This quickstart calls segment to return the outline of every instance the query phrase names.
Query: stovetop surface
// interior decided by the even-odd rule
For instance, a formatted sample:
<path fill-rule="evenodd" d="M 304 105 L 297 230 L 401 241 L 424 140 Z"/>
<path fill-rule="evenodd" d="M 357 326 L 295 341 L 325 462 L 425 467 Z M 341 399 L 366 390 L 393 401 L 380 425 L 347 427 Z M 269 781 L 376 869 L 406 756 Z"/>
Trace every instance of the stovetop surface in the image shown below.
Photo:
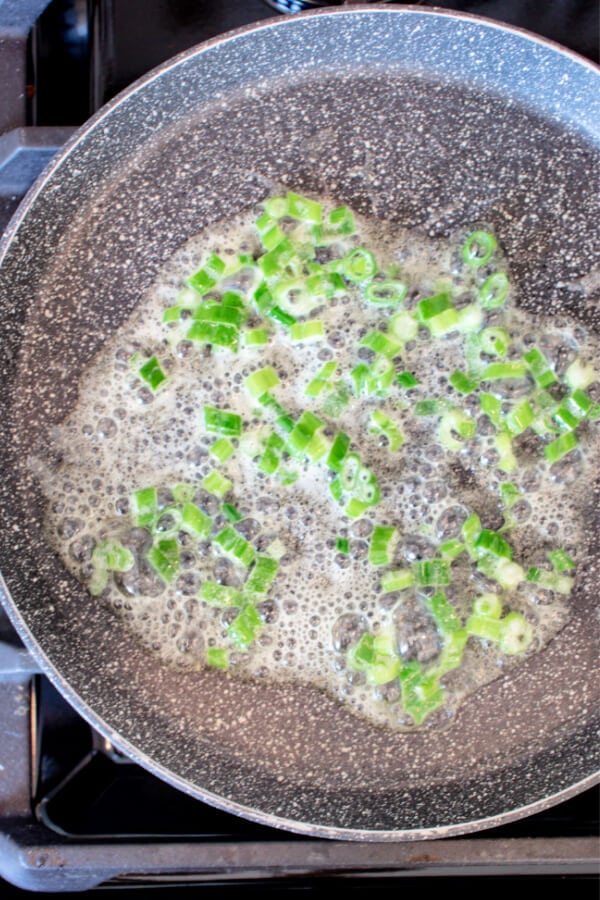
<path fill-rule="evenodd" d="M 29 825 L 53 852 L 65 843 L 99 849 L 108 842 L 122 847 L 165 843 L 246 846 L 262 841 L 290 857 L 294 845 L 316 843 L 228 815 L 177 791 L 119 755 L 88 727 L 42 675 L 32 673 L 21 655 L 19 665 L 0 666 L 0 702 L 13 692 L 32 717 L 22 729 L 29 741 L 20 770 L 28 784 L 19 786 L 21 817 L 28 806 Z M 28 186 L 61 143 L 70 127 L 83 123 L 91 113 L 138 76 L 183 49 L 235 27 L 275 15 L 272 8 L 257 0 L 53 0 L 38 18 L 25 43 L 27 97 L 22 120 L 13 120 L 13 126 L 26 126 L 16 140 L 16 152 L 2 157 L 2 139 L 0 135 L 0 233 Z M 437 876 L 436 884 L 444 891 L 454 843 L 464 848 L 463 862 L 452 870 L 451 886 L 468 897 L 475 887 L 466 874 L 495 877 L 501 872 L 507 889 L 551 884 L 553 879 L 568 877 L 577 884 L 578 895 L 599 889 L 588 862 L 582 870 L 568 860 L 532 869 L 510 859 L 519 839 L 547 841 L 550 854 L 567 839 L 589 841 L 599 835 L 600 787 L 595 787 L 539 814 L 449 844 L 446 868 L 423 863 L 419 875 Z M 557 41 L 597 61 L 599 35 L 597 2 L 514 3 L 507 0 L 468 0 L 457 2 L 420 4 L 467 10 L 525 27 Z M 278 891 L 310 893 L 320 897 L 341 874 L 337 869 L 300 875 L 285 869 L 285 882 L 243 871 L 241 854 L 236 877 L 214 870 L 204 880 L 205 885 L 244 889 L 244 897 Z M 355 872 L 346 861 L 344 886 L 351 894 L 375 889 L 379 892 L 398 890 L 397 875 L 405 874 L 404 888 L 416 886 L 417 869 L 391 857 L 389 873 L 383 866 L 368 874 Z M 494 841 L 505 855 L 505 866 L 469 866 L 468 848 L 486 845 Z M 18 644 L 5 619 L 0 616 L 0 645 L 19 655 Z M 132 877 L 111 882 L 111 886 L 159 885 L 165 881 Z M 171 874 L 171 889 L 199 883 L 197 877 Z M 79 884 L 74 874 L 57 882 L 59 892 Z M 0 57 L 7 51 L 2 42 L 3 4 L 0 0 Z M 0 897 L 19 893 L 0 880 Z M 7 830 L 0 798 L 0 840 Z M 51 884 L 32 877 L 31 884 L 49 891 Z"/>

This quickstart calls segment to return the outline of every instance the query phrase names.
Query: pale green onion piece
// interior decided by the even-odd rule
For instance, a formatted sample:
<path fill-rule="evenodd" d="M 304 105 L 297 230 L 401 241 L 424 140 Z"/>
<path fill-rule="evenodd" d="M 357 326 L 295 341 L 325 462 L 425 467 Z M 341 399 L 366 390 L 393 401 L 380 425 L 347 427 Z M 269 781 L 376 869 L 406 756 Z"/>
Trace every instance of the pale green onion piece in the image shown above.
<path fill-rule="evenodd" d="M 458 451 L 462 449 L 464 440 L 472 439 L 474 437 L 477 423 L 461 410 L 455 409 L 447 412 L 443 415 L 438 426 L 438 438 L 443 447 L 449 450 Z M 456 434 L 462 439 L 460 440 L 453 436 Z"/>
<path fill-rule="evenodd" d="M 350 281 L 359 283 L 370 280 L 376 273 L 377 269 L 377 265 L 374 256 L 370 251 L 363 247 L 358 247 L 345 256 L 342 262 L 342 271 L 344 276 Z"/>
<path fill-rule="evenodd" d="M 555 571 L 560 572 L 567 571 L 575 569 L 575 564 L 571 557 L 562 549 L 556 549 L 558 550 L 548 552 L 547 556 L 551 563 Z"/>
<path fill-rule="evenodd" d="M 569 431 L 547 444 L 544 448 L 544 453 L 547 461 L 552 464 L 558 461 L 578 446 L 578 439 L 574 431 Z"/>
<path fill-rule="evenodd" d="M 229 665 L 229 654 L 227 648 L 209 647 L 206 652 L 206 662 L 208 666 L 215 668 L 227 669 Z"/>
<path fill-rule="evenodd" d="M 392 316 L 389 321 L 388 329 L 390 334 L 399 341 L 405 343 L 414 339 L 417 335 L 419 326 L 418 322 L 411 313 L 402 311 Z"/>
<path fill-rule="evenodd" d="M 262 594 L 268 591 L 277 573 L 280 564 L 274 559 L 264 556 L 258 556 L 244 586 L 245 592 Z"/>
<path fill-rule="evenodd" d="M 394 422 L 380 410 L 374 410 L 371 416 L 371 420 L 372 426 L 370 430 L 384 434 L 387 439 L 390 451 L 394 452 L 400 449 L 405 439 L 398 425 Z"/>
<path fill-rule="evenodd" d="M 591 364 L 587 363 L 580 359 L 576 359 L 567 369 L 564 376 L 564 381 L 573 391 L 578 389 L 583 390 L 598 379 L 598 375 Z"/>
<path fill-rule="evenodd" d="M 133 566 L 135 561 L 131 551 L 118 542 L 110 540 L 105 540 L 95 546 L 92 556 L 92 561 L 93 565 L 110 571 L 121 572 L 129 571 Z"/>
<path fill-rule="evenodd" d="M 207 514 L 192 502 L 188 502 L 183 507 L 181 511 L 181 520 L 180 529 L 197 538 L 205 538 L 209 536 L 212 525 L 212 520 Z"/>
<path fill-rule="evenodd" d="M 497 245 L 496 239 L 491 233 L 481 230 L 477 230 L 470 234 L 467 238 L 463 246 L 462 253 L 464 261 L 469 265 L 473 267 L 479 267 L 487 263 L 491 258 Z"/>
<path fill-rule="evenodd" d="M 367 286 L 365 293 L 366 299 L 371 303 L 383 306 L 397 306 L 401 304 L 405 297 L 408 289 L 406 284 L 400 281 L 385 281 L 383 282 L 373 282 Z"/>
<path fill-rule="evenodd" d="M 293 192 L 286 193 L 287 209 L 286 215 L 304 222 L 319 224 L 322 219 L 322 207 L 320 203 L 309 199 Z"/>
<path fill-rule="evenodd" d="M 392 570 L 384 573 L 381 580 L 381 587 L 383 592 L 387 593 L 404 590 L 410 587 L 414 584 L 414 573 L 409 569 L 402 569 L 398 570 Z"/>
<path fill-rule="evenodd" d="M 500 493 L 502 505 L 507 509 L 511 509 L 521 496 L 521 492 L 517 486 L 510 482 L 504 482 L 500 484 Z"/>
<path fill-rule="evenodd" d="M 208 580 L 202 583 L 199 593 L 200 599 L 212 606 L 221 607 L 241 607 L 243 604 L 243 593 L 231 586 L 219 584 L 210 580 Z"/>
<path fill-rule="evenodd" d="M 416 584 L 420 586 L 444 586 L 450 584 L 450 561 L 440 558 L 439 559 L 419 560 L 413 564 L 413 570 Z"/>
<path fill-rule="evenodd" d="M 517 612 L 509 612 L 500 623 L 502 627 L 499 642 L 499 648 L 505 655 L 516 655 L 524 652 L 531 643 L 534 636 L 534 630 L 532 625 L 527 621 L 523 615 Z"/>
<path fill-rule="evenodd" d="M 227 635 L 237 648 L 243 651 L 247 650 L 252 643 L 258 636 L 263 624 L 260 615 L 255 606 L 251 604 L 246 604 L 227 629 Z"/>
<path fill-rule="evenodd" d="M 221 499 L 230 491 L 234 484 L 228 479 L 215 470 L 212 470 L 202 481 L 202 486 L 210 493 Z"/>
<path fill-rule="evenodd" d="M 524 378 L 527 373 L 527 368 L 524 362 L 520 361 L 514 361 L 510 362 L 505 362 L 491 363 L 485 367 L 481 374 L 481 380 L 485 381 L 509 379 L 517 379 Z"/>
<path fill-rule="evenodd" d="M 158 574 L 165 582 L 170 583 L 173 579 L 179 570 L 179 545 L 176 538 L 159 540 L 148 550 L 146 558 Z"/>
<path fill-rule="evenodd" d="M 497 327 L 489 327 L 482 330 L 479 335 L 479 342 L 481 350 L 483 353 L 504 358 L 508 352 L 510 341 L 509 335 L 505 328 Z"/>
<path fill-rule="evenodd" d="M 235 449 L 231 441 L 224 437 L 220 437 L 212 445 L 209 450 L 211 456 L 221 462 L 225 461 L 232 456 L 235 451 Z"/>
<path fill-rule="evenodd" d="M 217 256 L 212 252 L 207 258 L 203 267 L 193 275 L 187 279 L 187 284 L 197 292 L 202 295 L 206 293 L 218 283 L 225 271 L 225 263 Z"/>
<path fill-rule="evenodd" d="M 439 546 L 439 552 L 442 558 L 452 561 L 462 554 L 465 550 L 465 544 L 455 539 L 450 539 Z"/>
<path fill-rule="evenodd" d="M 368 554 L 368 559 L 370 564 L 376 566 L 389 565 L 391 561 L 391 554 L 394 541 L 397 536 L 397 529 L 390 526 L 382 526 L 376 525 L 372 531 Z"/>
<path fill-rule="evenodd" d="M 158 509 L 158 493 L 156 487 L 151 487 L 138 490 L 133 493 L 130 499 L 130 510 L 134 524 L 138 527 L 145 527 L 152 526 L 156 517 Z"/>
<path fill-rule="evenodd" d="M 497 466 L 500 471 L 507 473 L 513 472 L 517 467 L 517 460 L 512 448 L 512 444 L 511 437 L 505 433 L 500 433 L 494 437 L 494 445 L 499 455 Z"/>
<path fill-rule="evenodd" d="M 476 598 L 473 605 L 473 611 L 475 615 L 487 618 L 500 619 L 502 612 L 502 602 L 500 598 L 497 594 L 488 592 Z"/>
<path fill-rule="evenodd" d="M 491 275 L 484 281 L 479 290 L 478 294 L 478 298 L 482 308 L 486 310 L 495 309 L 501 306 L 505 303 L 509 289 L 509 281 L 504 272 L 496 272 Z"/>
<path fill-rule="evenodd" d="M 479 304 L 474 303 L 466 306 L 458 310 L 458 320 L 456 324 L 456 330 L 466 334 L 476 332 L 480 329 L 483 322 L 483 313 Z"/>
<path fill-rule="evenodd" d="M 384 356 L 389 359 L 396 357 L 402 351 L 402 345 L 391 337 L 379 331 L 371 331 L 360 340 L 359 345 L 367 347 L 376 353 Z"/>
<path fill-rule="evenodd" d="M 251 397 L 258 398 L 280 384 L 280 380 L 274 369 L 270 366 L 265 367 L 257 370 L 244 379 L 244 384 Z"/>
<path fill-rule="evenodd" d="M 269 338 L 267 329 L 261 327 L 253 329 L 250 329 L 243 332 L 243 339 L 246 347 L 251 347 L 262 346 L 268 343 Z"/>
<path fill-rule="evenodd" d="M 290 328 L 290 337 L 292 341 L 303 341 L 319 339 L 324 336 L 324 326 L 322 320 L 309 320 L 311 321 L 294 323 Z"/>
<path fill-rule="evenodd" d="M 509 431 L 514 435 L 518 435 L 522 433 L 533 423 L 534 417 L 534 413 L 528 400 L 523 400 L 508 413 L 505 420 Z"/>
<path fill-rule="evenodd" d="M 518 564 L 508 559 L 487 554 L 478 562 L 478 569 L 488 577 L 495 581 L 502 587 L 508 590 L 513 590 L 522 582 L 526 579 L 526 574 L 523 568 Z"/>
<path fill-rule="evenodd" d="M 234 561 L 240 562 L 244 567 L 248 568 L 252 563 L 256 556 L 256 552 L 254 548 L 243 536 L 238 533 L 232 525 L 227 525 L 215 537 L 213 543 L 217 545 L 226 556 Z"/>

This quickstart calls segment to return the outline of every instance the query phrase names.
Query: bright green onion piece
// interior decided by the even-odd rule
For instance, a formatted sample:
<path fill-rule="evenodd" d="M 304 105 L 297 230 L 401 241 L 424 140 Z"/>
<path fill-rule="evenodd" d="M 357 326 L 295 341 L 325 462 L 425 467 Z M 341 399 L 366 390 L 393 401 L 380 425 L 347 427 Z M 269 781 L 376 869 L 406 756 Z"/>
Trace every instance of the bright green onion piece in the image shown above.
<path fill-rule="evenodd" d="M 317 224 L 321 223 L 322 215 L 322 204 L 292 192 L 286 193 L 287 209 L 286 215 L 301 221 Z"/>
<path fill-rule="evenodd" d="M 336 550 L 340 553 L 346 555 L 349 553 L 349 538 L 336 537 Z"/>
<path fill-rule="evenodd" d="M 455 539 L 450 539 L 438 547 L 442 559 L 443 558 L 452 561 L 462 554 L 465 550 L 465 544 Z"/>
<path fill-rule="evenodd" d="M 130 500 L 130 508 L 134 524 L 138 527 L 147 527 L 153 525 L 157 512 L 158 501 L 157 496 L 157 489 L 153 487 L 138 490 L 133 493 Z"/>
<path fill-rule="evenodd" d="M 395 281 L 373 282 L 367 286 L 365 293 L 366 298 L 369 302 L 383 306 L 396 306 L 402 303 L 407 293 L 408 289 L 406 284 L 402 282 L 393 280 Z"/>
<path fill-rule="evenodd" d="M 344 509 L 345 514 L 350 518 L 360 518 L 369 509 L 375 504 L 371 502 L 362 501 L 354 497 L 352 497 Z"/>
<path fill-rule="evenodd" d="M 509 286 L 509 281 L 506 275 L 501 272 L 496 272 L 491 275 L 484 281 L 479 290 L 478 295 L 478 299 L 483 309 L 488 310 L 497 308 L 501 306 L 505 303 L 508 294 Z"/>
<path fill-rule="evenodd" d="M 247 568 L 251 565 L 256 556 L 256 552 L 253 546 L 229 524 L 218 533 L 214 539 L 214 543 L 218 545 L 224 554 L 230 558 L 239 562 Z"/>
<path fill-rule="evenodd" d="M 228 479 L 215 470 L 212 470 L 202 481 L 202 486 L 210 493 L 221 499 L 230 491 L 234 484 Z"/>
<path fill-rule="evenodd" d="M 342 265 L 342 271 L 344 276 L 350 281 L 359 283 L 369 280 L 376 274 L 377 266 L 374 256 L 370 251 L 363 247 L 359 247 L 352 251 L 343 258 Z"/>
<path fill-rule="evenodd" d="M 573 415 L 580 419 L 590 416 L 593 417 L 596 413 L 596 405 L 584 391 L 580 389 L 576 389 L 575 391 L 563 400 L 563 406 L 567 408 Z"/>
<path fill-rule="evenodd" d="M 471 394 L 477 387 L 477 382 L 470 378 L 459 370 L 455 370 L 448 378 L 448 381 L 453 388 L 463 394 Z"/>
<path fill-rule="evenodd" d="M 450 297 L 447 293 L 440 293 L 424 299 L 419 302 L 417 306 L 417 314 L 419 319 L 423 324 L 427 324 L 430 319 L 435 318 L 442 313 L 453 308 Z"/>
<path fill-rule="evenodd" d="M 268 343 L 268 331 L 264 328 L 247 329 L 243 334 L 243 339 L 246 347 L 261 346 Z"/>
<path fill-rule="evenodd" d="M 262 620 L 255 606 L 248 603 L 240 612 L 229 626 L 227 630 L 227 635 L 236 646 L 241 650 L 246 650 L 256 638 L 262 626 Z"/>
<path fill-rule="evenodd" d="M 268 310 L 267 315 L 272 319 L 287 327 L 289 327 L 296 323 L 296 318 L 286 312 L 278 306 L 274 305 Z"/>
<path fill-rule="evenodd" d="M 397 376 L 397 380 L 400 385 L 406 389 L 410 389 L 420 384 L 419 380 L 411 373 L 408 371 L 404 371 Z"/>
<path fill-rule="evenodd" d="M 326 464 L 333 472 L 340 473 L 342 469 L 344 460 L 348 454 L 351 441 L 349 436 L 342 432 L 338 432 L 335 437 L 327 458 Z"/>
<path fill-rule="evenodd" d="M 571 557 L 562 549 L 558 549 L 547 553 L 547 556 L 551 563 L 555 571 L 560 572 L 567 571 L 575 569 L 575 564 Z"/>
<path fill-rule="evenodd" d="M 521 361 L 511 361 L 513 362 L 491 363 L 485 368 L 481 374 L 481 380 L 486 381 L 506 379 L 514 379 L 526 377 L 527 372 L 527 366 Z"/>
<path fill-rule="evenodd" d="M 306 322 L 298 322 L 291 325 L 290 330 L 290 337 L 292 341 L 299 341 L 314 340 L 324 336 L 324 326 L 322 320 L 311 320 Z"/>
<path fill-rule="evenodd" d="M 488 232 L 481 230 L 476 230 L 467 237 L 462 249 L 462 255 L 465 263 L 474 267 L 479 267 L 486 264 L 491 258 L 497 245 L 495 237 Z"/>
<path fill-rule="evenodd" d="M 390 557 L 392 545 L 395 537 L 397 536 L 397 529 L 393 527 L 376 525 L 373 530 L 371 537 L 368 554 L 368 559 L 370 564 L 376 566 L 389 565 L 391 561 Z"/>
<path fill-rule="evenodd" d="M 414 573 L 409 569 L 402 569 L 389 571 L 384 573 L 381 580 L 381 587 L 383 592 L 387 593 L 404 590 L 410 587 L 414 584 Z"/>
<path fill-rule="evenodd" d="M 325 425 L 325 423 L 309 411 L 304 411 L 302 415 L 289 434 L 287 441 L 289 450 L 294 454 L 298 455 L 304 453 L 308 445 L 317 431 Z"/>
<path fill-rule="evenodd" d="M 232 504 L 227 503 L 223 504 L 221 509 L 223 514 L 228 521 L 234 524 L 242 520 L 243 516 L 239 512 L 236 507 Z"/>
<path fill-rule="evenodd" d="M 264 276 L 268 278 L 279 275 L 286 265 L 291 261 L 295 254 L 295 252 L 289 240 L 284 239 L 275 247 L 267 252 L 258 259 L 258 265 L 262 271 Z"/>
<path fill-rule="evenodd" d="M 166 324 L 173 322 L 179 321 L 183 307 L 176 305 L 166 309 L 163 314 L 162 322 Z"/>
<path fill-rule="evenodd" d="M 501 501 L 504 508 L 508 509 L 512 508 L 517 501 L 521 496 L 521 492 L 517 486 L 510 482 L 504 482 L 500 484 L 500 491 Z"/>
<path fill-rule="evenodd" d="M 259 234 L 262 245 L 268 251 L 274 249 L 285 239 L 285 235 L 278 225 L 267 212 L 256 220 L 255 225 Z"/>
<path fill-rule="evenodd" d="M 251 397 L 258 398 L 280 384 L 280 380 L 277 374 L 271 366 L 268 366 L 257 370 L 243 380 L 247 390 Z"/>
<path fill-rule="evenodd" d="M 400 672 L 399 676 L 401 688 L 401 698 L 404 709 L 413 719 L 416 725 L 420 725 L 431 713 L 444 704 L 445 694 L 436 675 L 425 675 L 419 662 L 414 660 L 406 664 Z"/>
<path fill-rule="evenodd" d="M 242 592 L 228 585 L 222 585 L 210 580 L 208 580 L 202 583 L 199 593 L 200 598 L 208 604 L 217 607 L 241 607 L 244 601 Z"/>
<path fill-rule="evenodd" d="M 501 631 L 499 643 L 499 648 L 501 652 L 507 655 L 516 655 L 525 651 L 533 639 L 534 635 L 534 631 L 533 627 L 520 612 L 509 612 L 501 622 Z"/>
<path fill-rule="evenodd" d="M 367 347 L 376 353 L 384 356 L 389 359 L 393 359 L 401 352 L 402 348 L 400 343 L 382 332 L 378 331 L 371 331 L 360 340 L 359 345 Z"/>
<path fill-rule="evenodd" d="M 571 390 L 585 390 L 587 387 L 598 379 L 598 375 L 591 364 L 586 364 L 582 359 L 576 359 L 567 369 L 564 376 L 564 380 Z"/>
<path fill-rule="evenodd" d="M 277 573 L 280 564 L 274 559 L 264 556 L 257 556 L 255 564 L 244 586 L 245 591 L 249 593 L 267 593 Z"/>
<path fill-rule="evenodd" d="M 242 431 L 241 416 L 232 412 L 208 406 L 204 406 L 204 419 L 205 427 L 208 432 L 229 436 L 239 437 Z"/>
<path fill-rule="evenodd" d="M 447 412 L 443 415 L 438 426 L 438 438 L 443 447 L 450 450 L 457 451 L 461 450 L 463 446 L 462 441 L 471 439 L 475 436 L 476 426 L 476 422 L 461 410 L 455 409 Z M 456 433 L 462 439 L 460 440 L 454 437 Z"/>
<path fill-rule="evenodd" d="M 331 443 L 329 439 L 324 435 L 318 432 L 316 432 L 306 446 L 304 451 L 306 455 L 311 462 L 317 462 L 330 451 Z"/>
<path fill-rule="evenodd" d="M 188 502 L 183 507 L 181 511 L 181 520 L 180 529 L 197 538 L 205 538 L 209 536 L 212 525 L 212 520 L 207 514 L 192 502 Z"/>
<path fill-rule="evenodd" d="M 208 666 L 215 668 L 227 669 L 229 665 L 228 656 L 229 656 L 227 648 L 209 647 L 206 652 L 206 662 Z"/>
<path fill-rule="evenodd" d="M 509 412 L 506 418 L 506 424 L 510 432 L 515 435 L 519 435 L 527 429 L 534 420 L 534 413 L 529 402 L 524 400 Z"/>
<path fill-rule="evenodd" d="M 208 322 L 221 323 L 239 328 L 244 322 L 247 314 L 234 306 L 220 305 L 211 301 L 205 303 L 198 307 L 194 313 L 193 318 L 196 321 L 203 321 Z"/>
<path fill-rule="evenodd" d="M 500 557 L 512 560 L 513 550 L 511 546 L 501 535 L 494 531 L 487 529 L 481 530 L 474 543 L 475 551 L 479 553 L 489 553 L 497 557 Z"/>
<path fill-rule="evenodd" d="M 440 633 L 445 636 L 462 629 L 461 621 L 453 607 L 449 602 L 443 592 L 437 592 L 426 600 L 427 606 L 431 614 Z"/>
<path fill-rule="evenodd" d="M 371 416 L 371 420 L 372 426 L 369 430 L 384 434 L 387 439 L 390 452 L 395 452 L 400 449 L 405 439 L 403 434 L 398 425 L 394 422 L 380 410 L 374 410 Z"/>
<path fill-rule="evenodd" d="M 450 582 L 450 562 L 444 559 L 432 559 L 430 560 L 419 560 L 413 564 L 413 568 L 416 584 L 420 586 L 437 586 L 448 585 Z"/>
<path fill-rule="evenodd" d="M 235 449 L 232 443 L 226 437 L 220 437 L 212 445 L 209 450 L 210 455 L 220 462 L 224 462 L 233 455 Z"/>
<path fill-rule="evenodd" d="M 170 583 L 173 579 L 179 570 L 179 545 L 177 539 L 165 539 L 157 541 L 150 549 L 146 555 L 148 561 L 159 575 L 165 582 Z"/>
<path fill-rule="evenodd" d="M 239 331 L 235 326 L 217 322 L 203 321 L 194 321 L 185 336 L 189 340 L 224 347 L 237 352 L 239 340 Z"/>
<path fill-rule="evenodd" d="M 544 453 L 547 461 L 552 464 L 558 461 L 578 446 L 578 439 L 574 431 L 569 431 L 547 444 L 544 448 Z"/>
<path fill-rule="evenodd" d="M 350 208 L 346 206 L 341 206 L 333 209 L 329 216 L 329 221 L 332 226 L 335 226 L 336 232 L 339 234 L 345 234 L 349 235 L 354 233 L 355 228 L 354 223 L 354 217 Z"/>
<path fill-rule="evenodd" d="M 537 386 L 544 389 L 557 381 L 557 377 L 551 369 L 547 360 L 540 350 L 536 348 L 533 348 L 524 354 L 523 358 Z"/>
<path fill-rule="evenodd" d="M 576 428 L 579 423 L 579 418 L 575 415 L 563 404 L 554 412 L 553 417 L 561 429 L 564 430 L 571 431 Z"/>
<path fill-rule="evenodd" d="M 204 266 L 193 275 L 187 279 L 187 284 L 197 292 L 202 295 L 206 293 L 218 283 L 225 270 L 225 263 L 217 256 L 212 252 L 205 262 Z"/>
<path fill-rule="evenodd" d="M 386 684 L 398 677 L 401 667 L 401 661 L 395 649 L 393 635 L 387 631 L 374 636 L 367 631 L 361 638 L 357 645 L 348 652 L 347 660 L 349 667 L 365 673 L 367 684 L 373 685 Z"/>
<path fill-rule="evenodd" d="M 167 376 L 163 370 L 156 356 L 152 356 L 146 363 L 139 368 L 139 375 L 148 385 L 153 392 L 156 392 L 159 387 L 167 380 Z"/>
<path fill-rule="evenodd" d="M 340 478 L 335 478 L 331 483 L 329 489 L 332 496 L 338 502 L 342 500 L 344 492 L 344 489 Z"/>

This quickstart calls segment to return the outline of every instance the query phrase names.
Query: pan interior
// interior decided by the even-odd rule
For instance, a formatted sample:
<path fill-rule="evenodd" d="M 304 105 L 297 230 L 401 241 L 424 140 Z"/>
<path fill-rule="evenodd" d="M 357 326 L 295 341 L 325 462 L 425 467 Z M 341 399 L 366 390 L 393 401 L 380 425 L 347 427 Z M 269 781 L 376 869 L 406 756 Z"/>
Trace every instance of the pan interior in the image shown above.
<path fill-rule="evenodd" d="M 316 691 L 224 681 L 216 672 L 180 673 L 158 665 L 108 613 L 77 586 L 43 543 L 43 499 L 26 463 L 32 452 L 51 466 L 52 430 L 75 403 L 79 373 L 142 297 L 173 252 L 194 233 L 263 199 L 277 182 L 297 191 L 329 195 L 365 214 L 443 236 L 468 223 L 489 222 L 506 251 L 523 304 L 573 316 L 597 330 L 600 268 L 599 147 L 587 131 L 570 127 L 503 90 L 491 90 L 394 66 L 395 52 L 381 22 L 337 15 L 323 18 L 322 38 L 307 53 L 293 30 L 291 46 L 305 68 L 295 78 L 287 56 L 278 74 L 278 42 L 274 37 L 270 76 L 255 85 L 234 83 L 220 92 L 210 88 L 211 62 L 244 65 L 252 33 L 213 47 L 168 69 L 97 121 L 50 175 L 7 245 L 0 274 L 3 385 L 0 501 L 6 524 L 0 536 L 0 566 L 22 633 L 39 648 L 61 686 L 99 727 L 138 759 L 192 793 L 272 823 L 323 834 L 411 836 L 508 814 L 591 776 L 598 763 L 592 723 L 598 704 L 596 586 L 598 506 L 590 489 L 588 565 L 575 598 L 572 621 L 545 652 L 477 694 L 447 731 L 406 736 L 371 728 Z M 382 59 L 324 71 L 318 64 L 335 27 L 342 45 L 357 25 L 381 28 Z M 386 24 L 401 41 L 403 17 L 386 14 Z M 162 97 L 163 121 L 148 108 Z"/>

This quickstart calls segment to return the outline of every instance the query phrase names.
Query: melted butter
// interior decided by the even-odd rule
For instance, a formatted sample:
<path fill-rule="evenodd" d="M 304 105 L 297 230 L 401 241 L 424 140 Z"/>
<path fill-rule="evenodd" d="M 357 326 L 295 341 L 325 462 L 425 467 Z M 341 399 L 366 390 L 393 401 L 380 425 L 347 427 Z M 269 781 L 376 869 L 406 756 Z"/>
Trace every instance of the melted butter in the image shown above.
<path fill-rule="evenodd" d="M 497 455 L 476 398 L 457 395 L 445 378 L 453 369 L 465 369 L 462 335 L 453 334 L 433 340 L 423 330 L 405 348 L 396 368 L 414 373 L 421 384 L 414 392 L 393 391 L 390 399 L 355 398 L 331 425 L 349 434 L 356 449 L 378 478 L 382 499 L 362 520 L 350 521 L 329 494 L 330 475 L 324 465 L 300 464 L 297 483 L 287 486 L 258 473 L 254 456 L 271 424 L 245 392 L 242 380 L 255 370 L 271 364 L 282 382 L 272 393 L 294 417 L 307 408 L 320 415 L 321 398 L 307 398 L 303 391 L 328 359 L 335 359 L 346 374 L 356 364 L 358 339 L 368 330 L 384 327 L 395 310 L 363 303 L 352 288 L 312 315 L 324 321 L 326 339 L 293 345 L 279 327 L 264 348 L 212 351 L 184 340 L 186 324 L 162 325 L 162 311 L 176 303 L 184 280 L 212 251 L 231 263 L 240 252 L 258 251 L 252 225 L 255 210 L 189 241 L 179 251 L 148 296 L 90 366 L 81 382 L 78 404 L 53 438 L 63 454 L 60 469 L 43 475 L 48 504 L 47 534 L 68 568 L 81 580 L 89 578 L 89 558 L 95 541 L 131 533 L 126 500 L 139 487 L 197 483 L 215 467 L 235 484 L 228 498 L 243 515 L 254 544 L 263 552 L 277 539 L 286 547 L 278 575 L 261 611 L 267 623 L 250 653 L 231 654 L 232 675 L 316 685 L 371 721 L 396 728 L 411 727 L 393 684 L 375 690 L 347 667 L 344 654 L 332 639 L 341 616 L 354 615 L 373 632 L 390 627 L 407 628 L 401 612 L 412 604 L 431 631 L 419 599 L 412 590 L 391 597 L 380 592 L 381 571 L 367 561 L 369 534 L 374 524 L 394 525 L 400 534 L 393 566 L 402 569 L 417 557 L 433 557 L 441 541 L 458 536 L 462 519 L 475 510 L 486 528 L 500 528 L 499 484 L 510 479 L 524 492 L 509 538 L 523 566 L 544 564 L 546 551 L 559 546 L 574 554 L 584 542 L 584 487 L 597 469 L 598 444 L 591 433 L 583 437 L 582 448 L 551 470 L 540 455 L 522 459 L 518 470 L 509 477 L 497 469 Z M 101 601 L 112 605 L 138 637 L 168 665 L 202 667 L 207 646 L 220 646 L 236 610 L 211 608 L 198 599 L 199 586 L 208 577 L 241 588 L 246 572 L 220 560 L 205 543 L 182 546 L 182 569 L 169 587 L 149 574 L 143 592 L 125 578 L 114 579 Z M 456 297 L 472 295 L 475 281 L 456 253 L 461 241 L 434 241 L 422 235 L 359 219 L 356 243 L 373 249 L 382 267 L 397 265 L 410 287 L 406 308 L 413 309 L 419 299 L 448 286 Z M 597 342 L 571 322 L 552 323 L 519 310 L 511 297 L 506 311 L 490 313 L 486 324 L 500 324 L 509 330 L 516 357 L 534 340 L 542 348 L 560 347 L 569 357 L 597 358 Z M 467 695 L 519 662 L 471 637 L 462 667 L 444 677 L 448 704 L 424 724 L 442 726 Z M 535 626 L 536 638 L 528 653 L 539 652 L 562 628 L 569 617 L 569 598 L 526 585 L 502 598 L 506 608 L 522 611 Z M 474 415 L 479 435 L 456 454 L 443 451 L 438 444 L 436 418 L 416 418 L 411 410 L 414 399 L 445 397 Z M 216 436 L 204 433 L 203 405 L 232 409 L 243 417 L 244 434 L 233 458 L 217 466 L 207 452 Z M 465 621 L 475 596 L 496 587 L 481 576 L 463 554 L 452 566 L 453 580 L 446 594 Z M 158 356 L 169 378 L 167 387 L 152 396 L 127 363 L 133 353 Z M 378 407 L 399 425 L 406 439 L 400 451 L 392 454 L 380 435 L 370 432 L 370 416 Z M 334 548 L 337 536 L 348 537 L 351 551 L 346 557 Z M 216 513 L 218 502 L 206 496 L 207 512 Z"/>

